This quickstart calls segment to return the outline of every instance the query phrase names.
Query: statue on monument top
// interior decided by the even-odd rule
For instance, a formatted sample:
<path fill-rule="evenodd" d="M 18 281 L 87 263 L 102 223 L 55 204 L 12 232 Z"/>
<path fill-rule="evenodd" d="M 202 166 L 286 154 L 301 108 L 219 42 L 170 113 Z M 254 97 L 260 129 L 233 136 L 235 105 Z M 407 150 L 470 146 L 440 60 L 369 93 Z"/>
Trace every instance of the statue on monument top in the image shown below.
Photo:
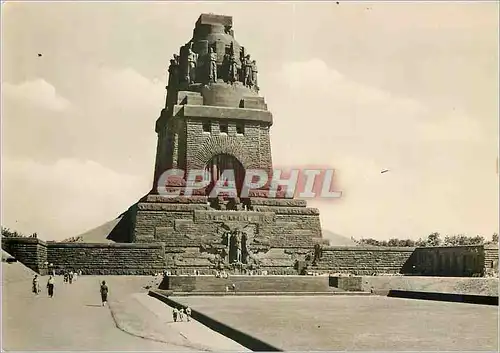
<path fill-rule="evenodd" d="M 252 81 L 253 85 L 258 92 L 259 89 L 257 81 L 258 70 L 257 65 L 255 60 L 252 60 L 251 67 L 251 73 Z"/>
<path fill-rule="evenodd" d="M 195 74 L 197 63 L 198 55 L 192 50 L 193 42 L 191 41 L 185 45 L 181 53 L 181 59 L 183 68 L 184 82 L 188 82 L 189 84 L 194 83 L 196 78 Z"/>
<path fill-rule="evenodd" d="M 169 75 L 167 90 L 170 86 L 170 88 L 179 83 L 179 57 L 175 54 L 174 53 L 174 58 L 170 60 L 170 64 L 168 69 Z"/>
<path fill-rule="evenodd" d="M 252 61 L 249 54 L 244 57 L 244 58 L 242 62 L 243 80 L 242 80 L 244 85 L 250 87 L 254 86 L 253 85 L 252 68 Z"/>
<path fill-rule="evenodd" d="M 210 48 L 209 55 L 209 82 L 214 82 L 214 84 L 217 80 L 217 53 L 215 53 L 213 48 Z"/>
<path fill-rule="evenodd" d="M 237 63 L 235 55 L 234 47 L 234 43 L 232 42 L 231 41 L 229 52 L 229 70 L 228 81 L 232 83 L 238 81 L 238 70 Z"/>

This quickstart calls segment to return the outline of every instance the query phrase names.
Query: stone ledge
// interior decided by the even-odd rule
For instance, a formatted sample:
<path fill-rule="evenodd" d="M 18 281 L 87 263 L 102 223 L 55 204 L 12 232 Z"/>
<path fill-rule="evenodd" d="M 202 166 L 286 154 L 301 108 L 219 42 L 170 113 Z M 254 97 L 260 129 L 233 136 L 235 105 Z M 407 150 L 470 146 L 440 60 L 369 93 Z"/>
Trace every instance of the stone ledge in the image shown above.
<path fill-rule="evenodd" d="M 48 243 L 48 248 L 93 248 L 104 248 L 102 249 L 111 248 L 136 249 L 163 249 L 163 243 L 101 243 Z"/>
<path fill-rule="evenodd" d="M 141 201 L 143 202 L 160 203 L 183 204 L 206 204 L 208 201 L 208 197 L 204 196 L 184 196 L 168 197 L 166 196 L 149 194 L 144 197 Z"/>
<path fill-rule="evenodd" d="M 156 203 L 138 203 L 138 211 L 162 211 L 185 212 L 191 212 L 195 210 L 206 210 L 210 209 L 210 206 L 201 204 L 178 204 Z"/>
<path fill-rule="evenodd" d="M 180 107 L 175 106 L 173 111 L 177 111 L 176 116 L 181 116 L 187 118 L 204 118 L 227 119 L 244 120 L 248 121 L 263 122 L 272 125 L 273 121 L 272 114 L 268 111 L 257 109 L 223 107 L 219 107 L 200 105 L 184 105 Z"/>
<path fill-rule="evenodd" d="M 252 206 L 261 206 L 284 207 L 307 207 L 307 201 L 303 200 L 293 199 L 283 199 L 263 198 L 251 198 L 250 201 Z"/>
<path fill-rule="evenodd" d="M 213 221 L 217 222 L 234 221 L 259 222 L 267 223 L 274 222 L 275 214 L 272 212 L 265 212 L 243 211 L 236 211 L 200 210 L 194 210 L 194 222 L 203 221 Z"/>
<path fill-rule="evenodd" d="M 254 206 L 253 209 L 258 212 L 272 212 L 276 214 L 287 214 L 308 215 L 319 215 L 319 209 L 315 208 L 295 207 L 284 207 L 264 206 Z"/>
<path fill-rule="evenodd" d="M 39 244 L 41 245 L 45 245 L 48 243 L 45 241 L 41 240 L 37 238 L 19 237 L 2 237 L 1 241 L 6 244 L 9 243 L 22 243 L 26 244 L 35 245 Z"/>
<path fill-rule="evenodd" d="M 326 246 L 321 248 L 324 251 L 364 251 L 387 252 L 412 252 L 417 248 L 411 247 L 380 247 L 350 246 Z"/>

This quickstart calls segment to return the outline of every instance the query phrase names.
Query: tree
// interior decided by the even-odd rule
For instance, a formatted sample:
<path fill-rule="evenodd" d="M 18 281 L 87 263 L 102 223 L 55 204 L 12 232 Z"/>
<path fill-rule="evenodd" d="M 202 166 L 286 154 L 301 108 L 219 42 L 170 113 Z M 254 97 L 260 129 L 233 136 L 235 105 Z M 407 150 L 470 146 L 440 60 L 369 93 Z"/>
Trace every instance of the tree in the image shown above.
<path fill-rule="evenodd" d="M 498 244 L 499 240 L 498 237 L 498 233 L 494 233 L 492 236 L 492 243 Z"/>
<path fill-rule="evenodd" d="M 440 246 L 442 242 L 440 235 L 438 232 L 435 232 L 428 235 L 426 243 L 427 246 Z"/>
<path fill-rule="evenodd" d="M 484 237 L 477 235 L 474 237 L 469 237 L 463 234 L 458 234 L 460 235 L 454 235 L 450 236 L 448 235 L 445 237 L 443 245 L 450 246 L 457 246 L 476 245 L 480 245 L 484 244 Z"/>
<path fill-rule="evenodd" d="M 4 237 L 14 238 L 15 237 L 26 237 L 20 233 L 19 233 L 16 231 L 12 231 L 8 228 L 4 227 L 1 227 L 1 235 Z"/>

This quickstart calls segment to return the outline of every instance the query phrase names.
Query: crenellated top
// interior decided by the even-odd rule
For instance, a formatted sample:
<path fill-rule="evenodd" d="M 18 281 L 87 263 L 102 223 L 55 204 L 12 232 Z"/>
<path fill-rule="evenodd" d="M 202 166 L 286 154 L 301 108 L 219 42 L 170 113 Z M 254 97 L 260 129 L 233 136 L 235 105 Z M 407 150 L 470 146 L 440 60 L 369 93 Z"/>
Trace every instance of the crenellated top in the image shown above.
<path fill-rule="evenodd" d="M 191 91 L 202 92 L 204 87 L 226 85 L 237 86 L 239 92 L 243 91 L 245 96 L 258 96 L 258 85 L 257 78 L 258 70 L 256 62 L 234 38 L 234 33 L 232 29 L 232 17 L 212 14 L 202 14 L 197 21 L 193 33 L 193 38 L 179 49 L 179 53 L 170 60 L 168 85 L 167 87 L 169 94 L 175 95 L 178 91 Z"/>

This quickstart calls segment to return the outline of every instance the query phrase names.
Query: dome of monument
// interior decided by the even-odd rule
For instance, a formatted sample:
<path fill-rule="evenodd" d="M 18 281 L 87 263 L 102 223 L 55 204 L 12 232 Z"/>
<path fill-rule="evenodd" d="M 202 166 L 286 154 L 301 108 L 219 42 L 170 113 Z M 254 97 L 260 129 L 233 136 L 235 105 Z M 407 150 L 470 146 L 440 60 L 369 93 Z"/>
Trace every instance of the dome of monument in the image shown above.
<path fill-rule="evenodd" d="M 201 86 L 201 92 L 203 99 L 203 104 L 210 106 L 239 107 L 241 100 L 247 97 L 258 97 L 257 93 L 242 84 L 230 84 L 219 82 L 208 85 Z"/>
<path fill-rule="evenodd" d="M 257 64 L 246 51 L 234 38 L 234 32 L 232 28 L 232 17 L 212 14 L 202 14 L 196 23 L 192 39 L 180 48 L 179 55 L 175 54 L 170 61 L 168 89 L 174 103 L 177 99 L 175 97 L 179 91 L 195 91 L 202 94 L 205 105 L 217 105 L 238 107 L 242 98 L 247 97 L 258 97 L 257 71 Z"/>

